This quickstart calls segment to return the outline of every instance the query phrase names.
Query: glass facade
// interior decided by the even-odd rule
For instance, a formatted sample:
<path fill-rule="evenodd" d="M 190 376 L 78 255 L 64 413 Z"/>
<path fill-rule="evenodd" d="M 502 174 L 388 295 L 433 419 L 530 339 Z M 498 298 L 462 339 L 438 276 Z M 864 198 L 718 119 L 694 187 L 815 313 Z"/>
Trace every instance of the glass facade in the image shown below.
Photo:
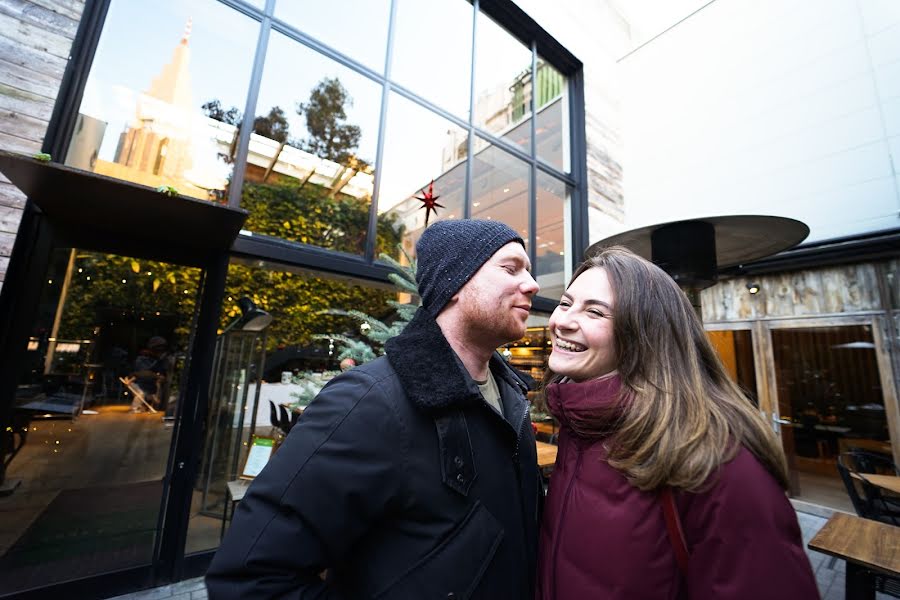
<path fill-rule="evenodd" d="M 550 241 L 557 256 L 571 240 L 559 232 L 542 248 L 532 227 L 571 222 L 570 192 L 578 186 L 571 176 L 570 80 L 538 53 L 531 40 L 519 40 L 494 19 L 466 0 L 419 2 L 357 2 L 343 8 L 340 20 L 314 1 L 276 2 L 270 16 L 258 2 L 234 8 L 215 0 L 166 1 L 153 7 L 113 0 L 87 83 L 66 164 L 153 187 L 170 186 L 182 194 L 248 209 L 245 236 L 262 236 L 291 243 L 300 253 L 305 245 L 350 254 L 372 261 L 385 251 L 396 256 L 396 239 L 411 252 L 426 222 L 422 199 L 427 194 L 440 198 L 431 219 L 481 217 L 505 220 L 521 232 L 544 275 L 565 272 L 548 264 Z M 555 279 L 548 296 L 555 300 L 559 286 Z M 135 36 L 150 24 L 151 34 Z M 421 26 L 439 21 L 440 27 Z"/>
<path fill-rule="evenodd" d="M 349 357 L 356 364 L 381 354 L 381 344 L 363 334 L 382 323 L 389 326 L 403 320 L 389 302 L 409 303 L 410 297 L 392 290 L 297 272 L 278 264 L 234 260 L 229 267 L 222 313 L 222 323 L 216 341 L 216 362 L 210 389 L 209 410 L 200 472 L 194 486 L 186 552 L 191 553 L 215 548 L 230 516 L 231 504 L 254 437 L 271 439 L 276 449 L 286 432 L 281 419 L 288 411 L 299 416 L 301 407 L 308 403 L 327 381 L 347 366 L 344 360 Z M 246 298 L 270 317 L 261 328 L 242 326 L 241 298 Z M 371 322 L 349 316 L 349 310 L 370 317 Z"/>
<path fill-rule="evenodd" d="M 6 470 L 6 476 L 21 482 L 13 494 L 0 500 L 0 593 L 10 593 L 105 572 L 151 564 L 158 537 L 158 522 L 162 510 L 173 419 L 182 396 L 184 366 L 190 351 L 190 334 L 201 270 L 123 256 L 63 248 L 56 250 L 44 283 L 39 310 L 27 347 L 25 367 L 17 386 L 12 423 L 21 446 Z"/>
<path fill-rule="evenodd" d="M 517 39 L 475 0 L 355 2 L 335 7 L 315 0 L 165 0 L 151 4 L 110 0 L 96 51 L 83 69 L 84 93 L 78 97 L 64 164 L 88 172 L 249 211 L 247 221 L 232 250 L 224 287 L 204 268 L 147 260 L 157 249 L 129 256 L 76 248 L 57 248 L 44 278 L 38 318 L 33 322 L 9 430 L 18 449 L 5 474 L 23 482 L 12 496 L 0 498 L 0 594 L 127 569 L 144 569 L 165 580 L 192 557 L 216 549 L 228 518 L 250 446 L 259 438 L 278 439 L 315 390 L 340 370 L 348 351 L 359 362 L 378 355 L 365 353 L 367 327 L 403 325 L 393 302 L 415 299 L 384 283 L 382 254 L 405 264 L 426 224 L 442 219 L 487 218 L 509 222 L 525 239 L 537 274 L 555 302 L 570 254 L 573 194 L 585 191 L 571 169 L 572 122 L 568 105 L 577 72 L 552 71 L 534 39 Z M 527 337 L 511 347 L 509 358 L 539 377 L 546 359 L 544 317 L 535 314 Z M 197 443 L 196 477 L 185 495 L 179 488 L 177 450 Z M 222 308 L 213 348 L 195 346 L 210 302 Z M 191 361 L 206 352 L 212 356 L 210 372 L 197 374 Z M 340 312 L 352 310 L 372 316 L 372 324 Z M 436 213 L 422 209 L 427 198 L 436 200 Z"/>

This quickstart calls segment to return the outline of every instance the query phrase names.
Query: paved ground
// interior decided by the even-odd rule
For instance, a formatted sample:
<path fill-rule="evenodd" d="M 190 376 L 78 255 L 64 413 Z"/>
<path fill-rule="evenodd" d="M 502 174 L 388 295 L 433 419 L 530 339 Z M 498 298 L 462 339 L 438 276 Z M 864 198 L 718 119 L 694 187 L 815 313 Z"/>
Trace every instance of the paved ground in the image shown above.
<path fill-rule="evenodd" d="M 832 563 L 831 558 L 820 553 L 807 550 L 819 587 L 822 600 L 844 600 L 845 568 L 844 562 L 839 560 Z M 201 577 L 162 587 L 116 597 L 114 600 L 206 600 L 207 593 Z M 797 512 L 803 535 L 804 548 L 813 535 L 825 524 L 827 519 L 802 512 Z M 878 593 L 877 600 L 889 600 L 890 596 Z"/>

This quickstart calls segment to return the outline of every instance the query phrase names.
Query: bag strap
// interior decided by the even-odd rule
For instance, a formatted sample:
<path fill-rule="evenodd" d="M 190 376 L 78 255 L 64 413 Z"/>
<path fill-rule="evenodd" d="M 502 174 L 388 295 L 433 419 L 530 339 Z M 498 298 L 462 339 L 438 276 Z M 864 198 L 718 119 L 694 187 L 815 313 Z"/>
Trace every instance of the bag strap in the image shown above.
<path fill-rule="evenodd" d="M 679 569 L 683 576 L 687 576 L 689 553 L 672 491 L 670 487 L 663 487 L 660 492 L 660 498 L 664 514 L 668 536 L 675 552 L 675 556 Z"/>

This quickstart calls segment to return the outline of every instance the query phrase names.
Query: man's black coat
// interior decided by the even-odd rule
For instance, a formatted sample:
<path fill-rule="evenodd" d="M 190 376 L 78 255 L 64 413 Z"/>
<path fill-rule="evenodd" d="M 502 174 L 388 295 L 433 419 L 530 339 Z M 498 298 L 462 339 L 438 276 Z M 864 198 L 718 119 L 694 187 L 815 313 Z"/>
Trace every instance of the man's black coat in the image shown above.
<path fill-rule="evenodd" d="M 521 379 L 495 354 L 490 366 L 501 393 L 505 419 L 488 406 L 432 318 L 420 310 L 405 332 L 387 343 L 387 356 L 355 368 L 331 380 L 308 409 L 240 503 L 229 530 L 212 563 L 206 578 L 210 598 L 283 598 L 400 599 L 450 598 L 533 599 L 540 487 L 534 438 Z"/>

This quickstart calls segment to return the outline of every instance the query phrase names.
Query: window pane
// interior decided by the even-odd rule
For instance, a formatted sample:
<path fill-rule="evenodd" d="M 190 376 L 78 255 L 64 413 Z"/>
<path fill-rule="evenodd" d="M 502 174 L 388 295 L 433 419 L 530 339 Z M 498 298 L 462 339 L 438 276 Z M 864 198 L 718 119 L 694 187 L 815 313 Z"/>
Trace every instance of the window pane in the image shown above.
<path fill-rule="evenodd" d="M 531 78 L 531 51 L 487 16 L 479 13 L 476 38 L 474 114 L 475 125 L 502 137 L 530 152 Z"/>
<path fill-rule="evenodd" d="M 183 194 L 202 199 L 224 200 L 232 166 L 227 159 L 234 128 L 210 118 L 202 104 L 215 100 L 222 106 L 244 106 L 258 33 L 258 23 L 213 0 L 163 1 L 152 3 L 112 2 L 76 122 L 75 131 L 66 160 L 67 165 L 154 187 L 170 185 Z"/>
<path fill-rule="evenodd" d="M 839 454 L 853 448 L 891 456 L 892 444 L 889 437 L 885 399 L 871 327 L 867 325 L 819 327 L 772 330 L 772 337 L 778 405 L 778 417 L 791 423 L 781 426 L 781 436 L 791 476 L 791 494 L 804 500 L 843 509 L 851 509 L 846 493 L 837 495 L 829 490 L 836 488 L 843 490 L 839 482 L 836 459 Z"/>
<path fill-rule="evenodd" d="M 537 108 L 536 135 L 537 157 L 562 171 L 570 171 L 570 132 L 568 121 L 568 87 L 566 79 L 562 74 L 542 59 L 538 60 L 536 104 Z"/>
<path fill-rule="evenodd" d="M 403 237 L 404 248 L 412 255 L 416 241 L 424 229 L 427 209 L 423 209 L 424 203 L 416 198 L 426 198 L 430 188 L 440 206 L 429 215 L 429 223 L 443 219 L 462 218 L 465 194 L 467 135 L 464 130 L 436 114 L 396 94 L 390 94 L 379 196 L 379 213 L 385 216 Z"/>
<path fill-rule="evenodd" d="M 469 3 L 459 0 L 400 0 L 397 11 L 395 30 L 391 79 L 458 116 L 468 119 L 471 78 L 471 54 L 473 7 Z M 439 26 L 427 26 L 431 23 L 439 23 Z"/>
<path fill-rule="evenodd" d="M 566 251 L 571 245 L 571 227 L 567 226 L 570 207 L 571 187 L 564 183 L 546 174 L 539 171 L 537 175 L 537 198 L 536 263 L 533 270 L 541 288 L 539 295 L 555 300 L 560 298 L 565 288 L 566 280 Z"/>
<path fill-rule="evenodd" d="M 236 492 L 237 477 L 243 470 L 252 436 L 271 437 L 278 443 L 284 438 L 284 421 L 290 422 L 299 416 L 321 387 L 340 370 L 346 346 L 339 339 L 354 340 L 360 348 L 349 352 L 358 365 L 381 354 L 381 345 L 373 342 L 364 334 L 364 324 L 352 318 L 325 312 L 331 310 L 357 310 L 373 318 L 365 323 L 371 330 L 377 321 L 386 325 L 404 321 L 388 301 L 408 301 L 393 288 L 375 288 L 293 271 L 279 265 L 253 261 L 249 263 L 233 262 L 229 267 L 221 324 L 216 343 L 217 360 L 211 383 L 206 437 L 193 499 L 186 546 L 187 554 L 218 547 L 226 506 L 230 520 L 233 496 L 228 495 L 229 485 Z M 271 322 L 261 330 L 245 327 L 248 306 L 242 312 L 240 302 L 245 297 L 271 316 Z"/>
<path fill-rule="evenodd" d="M 495 146 L 489 146 L 474 156 L 472 203 L 471 214 L 472 218 L 499 220 L 509 225 L 519 232 L 527 246 L 528 242 L 529 204 L 529 165 Z"/>
<path fill-rule="evenodd" d="M 366 0 L 344 0 L 338 4 L 327 0 L 277 0 L 275 8 L 275 17 L 346 55 L 352 59 L 362 63 L 380 73 L 384 71 L 387 43 L 387 36 L 390 8 L 390 2 Z"/>
<path fill-rule="evenodd" d="M 123 256 L 67 249 L 55 249 L 44 282 L 11 412 L 14 441 L 21 446 L 6 469 L 6 479 L 22 481 L 13 494 L 0 498 L 0 595 L 128 568 L 149 565 L 152 561 L 173 429 L 169 426 L 180 397 L 200 275 L 199 269 Z"/>
<path fill-rule="evenodd" d="M 274 31 L 270 40 L 249 149 L 241 206 L 250 212 L 245 228 L 255 233 L 357 254 L 364 253 L 374 177 L 374 167 L 382 88 L 374 82 Z"/>

